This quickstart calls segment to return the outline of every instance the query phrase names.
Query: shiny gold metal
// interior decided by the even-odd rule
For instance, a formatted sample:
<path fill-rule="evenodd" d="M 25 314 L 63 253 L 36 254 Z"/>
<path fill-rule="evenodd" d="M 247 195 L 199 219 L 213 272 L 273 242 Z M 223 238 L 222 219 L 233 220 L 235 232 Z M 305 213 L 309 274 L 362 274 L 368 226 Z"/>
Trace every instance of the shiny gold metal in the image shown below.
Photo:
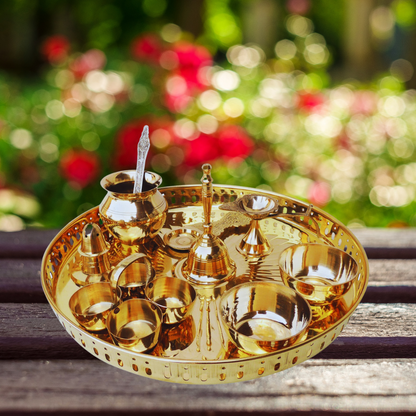
<path fill-rule="evenodd" d="M 205 285 L 214 286 L 230 279 L 235 276 L 235 263 L 230 259 L 227 248 L 224 242 L 212 233 L 212 228 L 211 215 L 213 199 L 213 189 L 211 173 L 212 168 L 210 164 L 204 164 L 202 167 L 203 172 L 202 183 L 202 202 L 204 214 L 204 229 L 203 234 L 199 237 L 191 248 L 186 262 L 183 267 L 183 273 L 190 282 L 197 285 Z"/>
<path fill-rule="evenodd" d="M 236 286 L 225 293 L 222 297 L 220 303 L 220 313 L 230 338 L 237 347 L 251 354 L 263 354 L 273 352 L 290 346 L 303 337 L 306 333 L 312 317 L 312 313 L 308 303 L 293 290 L 275 282 L 251 282 Z"/>
<path fill-rule="evenodd" d="M 276 199 L 266 196 L 251 194 L 253 195 L 245 195 L 234 202 L 224 204 L 218 208 L 228 211 L 236 211 L 242 213 L 251 219 L 250 228 L 241 241 L 238 247 L 238 249 L 243 255 L 253 257 L 262 257 L 269 254 L 271 250 L 271 247 L 266 237 L 261 229 L 260 220 L 265 219 L 277 210 L 280 205 Z"/>
<path fill-rule="evenodd" d="M 358 266 L 355 260 L 347 253 L 339 249 L 327 245 L 319 244 L 303 244 L 292 246 L 283 251 L 280 256 L 279 263 L 280 272 L 284 283 L 296 291 L 313 305 L 329 303 L 341 297 L 349 290 L 358 274 Z"/>
<path fill-rule="evenodd" d="M 146 298 L 157 304 L 163 313 L 163 322 L 167 324 L 177 324 L 186 318 L 191 314 L 196 298 L 196 293 L 193 287 L 186 281 L 170 277 L 160 277 L 148 283 L 145 290 Z"/>
<path fill-rule="evenodd" d="M 107 282 L 102 282 L 98 283 L 95 283 L 85 286 L 74 293 L 69 300 L 69 308 L 79 324 L 90 331 L 99 331 L 106 328 L 106 319 L 111 309 L 112 309 L 119 303 L 120 299 L 119 297 L 120 293 L 118 289 L 114 288 Z"/>
<path fill-rule="evenodd" d="M 181 228 L 173 231 L 165 235 L 164 240 L 165 245 L 176 251 L 183 252 L 188 252 L 193 245 L 197 239 L 201 235 L 198 231 L 191 229 Z"/>
<path fill-rule="evenodd" d="M 131 245 L 144 242 L 155 237 L 164 224 L 166 218 L 167 204 L 165 199 L 158 189 L 158 187 L 162 181 L 161 177 L 155 173 L 146 171 L 143 186 L 143 191 L 137 194 L 133 193 L 135 174 L 135 170 L 128 170 L 126 171 L 116 172 L 106 176 L 101 181 L 101 185 L 107 192 L 107 194 L 101 203 L 99 208 L 101 217 L 105 225 L 111 234 L 123 244 Z"/>
<path fill-rule="evenodd" d="M 144 299 L 130 299 L 120 304 L 119 306 L 112 310 L 107 319 L 107 329 L 115 344 L 131 351 L 141 353 L 149 350 L 155 346 L 159 339 L 163 316 L 161 310 L 156 304 Z"/>
<path fill-rule="evenodd" d="M 87 331 L 74 317 L 69 307 L 69 300 L 77 289 L 71 278 L 73 271 L 81 267 L 80 247 L 83 228 L 89 223 L 99 224 L 101 219 L 98 208 L 91 209 L 69 223 L 51 242 L 45 253 L 41 270 L 41 283 L 48 301 L 65 329 L 79 345 L 104 362 L 129 372 L 156 380 L 190 384 L 222 384 L 249 380 L 276 373 L 294 366 L 316 355 L 333 342 L 342 331 L 365 293 L 369 278 L 368 261 L 364 250 L 357 239 L 348 229 L 322 210 L 288 197 L 267 191 L 228 185 L 214 185 L 212 189 L 212 233 L 223 241 L 227 248 L 229 257 L 236 264 L 236 277 L 212 287 L 208 285 L 195 285 L 197 296 L 191 315 L 177 325 L 162 325 L 158 344 L 146 353 L 139 353 L 120 347 L 102 331 L 95 333 Z M 312 305 L 313 314 L 307 335 L 290 346 L 274 352 L 258 355 L 250 354 L 234 345 L 226 331 L 220 315 L 219 303 L 224 290 L 241 283 L 281 282 L 278 260 L 281 252 L 292 244 L 317 243 L 340 248 L 355 259 L 360 272 L 345 295 L 329 304 L 320 305 L 320 312 L 316 313 L 316 305 Z M 238 213 L 219 210 L 218 205 L 254 193 L 276 199 L 279 204 L 278 215 L 273 215 L 261 221 L 262 230 L 273 249 L 268 256 L 253 258 L 242 256 L 236 249 L 249 227 L 248 217 Z M 204 222 L 201 185 L 186 185 L 160 189 L 169 207 L 162 235 L 179 228 L 202 230 Z M 186 280 L 182 272 L 183 257 L 177 255 L 177 251 L 167 250 L 160 232 L 155 238 L 138 246 L 130 246 L 133 252 L 139 250 L 149 256 L 156 274 L 155 278 L 166 276 Z M 108 255 L 112 268 L 120 262 L 119 240 L 103 233 L 106 243 L 111 245 Z"/>
<path fill-rule="evenodd" d="M 120 288 L 123 301 L 132 298 L 145 298 L 145 288 L 148 281 L 154 277 L 154 270 L 150 260 L 144 253 L 135 253 L 125 258 L 116 265 L 110 276 L 110 282 L 112 286 Z"/>
<path fill-rule="evenodd" d="M 105 241 L 100 228 L 98 224 L 90 223 L 84 227 L 82 234 L 82 241 L 79 250 L 81 257 L 81 271 L 77 271 L 71 276 L 73 281 L 79 286 L 84 286 L 88 284 L 93 283 L 108 281 L 108 274 L 111 269 L 111 267 L 108 256 L 109 249 Z"/>

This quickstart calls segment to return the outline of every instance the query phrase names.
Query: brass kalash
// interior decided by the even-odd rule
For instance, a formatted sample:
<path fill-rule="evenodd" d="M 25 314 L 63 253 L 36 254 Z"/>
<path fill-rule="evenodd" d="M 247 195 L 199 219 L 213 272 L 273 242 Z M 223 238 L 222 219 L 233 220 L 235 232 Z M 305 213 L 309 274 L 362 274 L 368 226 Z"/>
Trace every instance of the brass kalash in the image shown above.
<path fill-rule="evenodd" d="M 368 261 L 362 247 L 350 231 L 335 219 L 318 208 L 272 192 L 229 185 L 214 185 L 209 164 L 202 165 L 202 185 L 188 185 L 160 188 L 161 176 L 143 169 L 150 142 L 146 127 L 138 146 L 138 161 L 136 171 L 117 172 L 106 177 L 101 182 L 107 193 L 102 203 L 72 221 L 59 233 L 46 250 L 42 265 L 42 285 L 48 300 L 62 325 L 81 346 L 106 363 L 135 374 L 164 381 L 198 384 L 224 383 L 248 380 L 287 369 L 319 353 L 339 335 L 364 294 L 368 281 Z"/>

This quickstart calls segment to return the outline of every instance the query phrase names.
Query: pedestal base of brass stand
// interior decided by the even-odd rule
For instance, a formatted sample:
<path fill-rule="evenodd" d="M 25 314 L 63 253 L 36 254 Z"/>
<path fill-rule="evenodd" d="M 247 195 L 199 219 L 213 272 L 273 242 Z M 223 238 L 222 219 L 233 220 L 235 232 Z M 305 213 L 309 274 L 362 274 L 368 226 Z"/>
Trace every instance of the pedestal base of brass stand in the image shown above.
<path fill-rule="evenodd" d="M 252 219 L 250 227 L 247 233 L 243 238 L 237 249 L 242 255 L 249 257 L 263 257 L 269 254 L 273 250 L 269 243 L 266 237 L 260 228 L 260 224 L 259 220 Z"/>

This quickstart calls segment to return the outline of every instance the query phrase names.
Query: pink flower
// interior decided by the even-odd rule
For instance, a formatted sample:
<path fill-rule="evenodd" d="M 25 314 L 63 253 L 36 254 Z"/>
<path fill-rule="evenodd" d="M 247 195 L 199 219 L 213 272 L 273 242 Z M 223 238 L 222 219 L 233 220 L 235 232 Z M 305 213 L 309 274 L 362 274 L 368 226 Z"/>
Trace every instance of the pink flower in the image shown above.
<path fill-rule="evenodd" d="M 226 159 L 231 159 L 236 157 L 245 158 L 251 154 L 254 148 L 254 144 L 252 140 L 243 128 L 239 126 L 233 125 L 229 125 L 224 127 L 219 131 L 218 136 L 220 144 L 222 156 Z"/>
<path fill-rule="evenodd" d="M 78 79 L 80 79 L 87 73 L 93 70 L 102 69 L 106 63 L 106 58 L 105 54 L 101 51 L 96 49 L 93 49 L 86 52 L 77 58 L 71 63 L 70 68 Z"/>
<path fill-rule="evenodd" d="M 60 162 L 61 175 L 70 182 L 76 183 L 82 188 L 92 183 L 96 178 L 100 169 L 100 164 L 99 159 L 96 153 L 83 150 L 77 150 L 71 149 L 64 154 Z"/>
<path fill-rule="evenodd" d="M 164 50 L 164 47 L 160 38 L 154 34 L 148 33 L 140 36 L 134 39 L 131 46 L 132 55 L 137 59 L 151 64 L 158 64 L 160 56 Z"/>
<path fill-rule="evenodd" d="M 310 187 L 308 191 L 308 198 L 311 203 L 317 206 L 323 206 L 327 204 L 330 200 L 331 194 L 331 190 L 329 184 L 325 182 L 321 181 L 315 181 Z"/>
<path fill-rule="evenodd" d="M 195 96 L 206 88 L 206 84 L 202 81 L 201 70 L 206 66 L 212 65 L 212 56 L 205 47 L 182 41 L 174 45 L 172 51 L 177 57 L 176 61 L 177 63 L 175 70 L 171 71 L 166 84 L 166 92 L 164 100 L 165 104 L 170 111 L 177 113 L 183 112 Z"/>
<path fill-rule="evenodd" d="M 65 36 L 60 35 L 56 35 L 48 38 L 43 44 L 41 50 L 43 55 L 47 58 L 49 62 L 54 63 L 59 63 L 63 61 L 67 58 L 70 48 L 70 44 L 68 40 Z"/>

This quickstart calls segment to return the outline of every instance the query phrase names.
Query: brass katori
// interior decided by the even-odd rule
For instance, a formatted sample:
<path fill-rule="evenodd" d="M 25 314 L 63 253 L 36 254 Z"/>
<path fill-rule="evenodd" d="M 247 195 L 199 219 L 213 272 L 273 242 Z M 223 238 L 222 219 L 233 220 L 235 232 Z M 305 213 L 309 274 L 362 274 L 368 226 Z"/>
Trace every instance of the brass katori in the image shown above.
<path fill-rule="evenodd" d="M 235 276 L 236 267 L 229 255 L 228 250 L 224 242 L 219 238 L 213 234 L 212 229 L 211 215 L 213 196 L 213 189 L 211 173 L 212 168 L 210 164 L 204 164 L 202 167 L 203 172 L 202 183 L 202 201 L 204 213 L 204 220 L 203 233 L 196 241 L 189 251 L 188 257 L 183 266 L 183 273 L 186 279 L 195 285 L 214 286 L 218 284 L 229 280 Z"/>

